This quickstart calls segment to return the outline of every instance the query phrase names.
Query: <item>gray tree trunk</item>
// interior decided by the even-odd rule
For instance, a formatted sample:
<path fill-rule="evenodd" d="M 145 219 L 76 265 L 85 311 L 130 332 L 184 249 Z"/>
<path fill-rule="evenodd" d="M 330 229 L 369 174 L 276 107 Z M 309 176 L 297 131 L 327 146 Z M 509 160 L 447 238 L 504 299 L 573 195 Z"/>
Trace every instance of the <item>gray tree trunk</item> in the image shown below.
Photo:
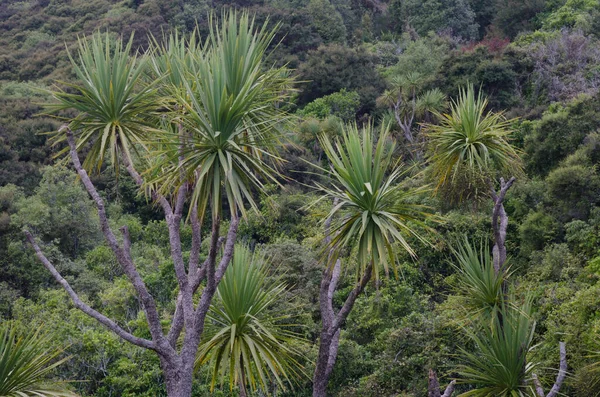
<path fill-rule="evenodd" d="M 490 182 L 491 194 L 494 205 L 492 213 L 492 225 L 494 238 L 493 255 L 493 263 L 496 274 L 500 272 L 507 258 L 506 247 L 505 245 L 508 222 L 508 217 L 503 205 L 506 193 L 515 181 L 515 177 L 511 177 L 507 182 L 502 178 L 500 178 L 500 191 L 496 193 L 494 186 Z"/>
<path fill-rule="evenodd" d="M 428 397 L 449 397 L 453 394 L 456 382 L 455 380 L 452 380 L 445 390 L 442 395 L 437 375 L 434 370 L 430 369 L 429 372 L 428 395 Z"/>

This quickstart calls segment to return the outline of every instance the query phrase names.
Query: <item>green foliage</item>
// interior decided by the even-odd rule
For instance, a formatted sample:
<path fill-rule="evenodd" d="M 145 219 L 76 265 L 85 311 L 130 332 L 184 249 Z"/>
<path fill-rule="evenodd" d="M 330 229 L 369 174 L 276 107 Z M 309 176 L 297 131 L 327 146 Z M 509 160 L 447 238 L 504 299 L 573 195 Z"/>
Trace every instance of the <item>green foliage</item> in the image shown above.
<path fill-rule="evenodd" d="M 421 35 L 425 35 L 430 32 L 446 32 L 467 39 L 473 39 L 477 37 L 478 31 L 478 26 L 475 20 L 475 14 L 471 8 L 468 1 L 458 0 L 447 1 L 431 0 L 422 1 L 410 0 L 394 0 L 391 5 L 391 14 L 395 20 L 397 30 L 405 29 L 408 26 L 412 27 Z"/>
<path fill-rule="evenodd" d="M 342 89 L 341 91 L 319 98 L 308 104 L 301 110 L 297 113 L 304 117 L 314 117 L 318 119 L 324 119 L 331 115 L 338 117 L 345 122 L 349 122 L 355 119 L 356 113 L 360 105 L 360 95 L 356 92 L 349 92 L 345 89 Z"/>
<path fill-rule="evenodd" d="M 65 390 L 58 385 L 45 385 L 45 378 L 57 367 L 69 359 L 69 357 L 56 360 L 63 353 L 63 349 L 46 349 L 44 345 L 47 339 L 41 329 L 34 329 L 24 333 L 20 332 L 18 326 L 11 322 L 5 322 L 0 327 L 0 395 L 8 397 L 60 397 L 74 396 L 76 395 Z"/>
<path fill-rule="evenodd" d="M 275 152 L 281 136 L 281 126 L 287 117 L 285 111 L 276 105 L 287 98 L 290 80 L 284 68 L 274 68 L 264 69 L 264 58 L 274 35 L 265 24 L 255 32 L 254 21 L 245 13 L 238 19 L 236 12 L 229 12 L 222 23 L 211 30 L 210 45 L 191 66 L 191 70 L 187 71 L 186 91 L 177 98 L 185 110 L 183 125 L 190 135 L 182 149 L 179 134 L 164 134 L 167 142 L 156 148 L 154 155 L 161 160 L 154 166 L 152 183 L 160 185 L 163 192 L 169 193 L 191 180 L 195 181 L 191 205 L 200 207 L 198 212 L 203 216 L 210 203 L 213 220 L 221 215 L 223 189 L 232 214 L 239 210 L 245 215 L 244 198 L 257 210 L 251 189 L 264 190 L 264 185 L 259 177 L 277 183 L 275 170 L 269 163 L 278 159 Z M 244 64 L 237 61 L 245 58 Z M 175 112 L 175 123 L 179 115 Z"/>
<path fill-rule="evenodd" d="M 558 225 L 555 219 L 547 213 L 540 211 L 535 212 L 530 212 L 523 221 L 519 228 L 521 246 L 520 244 L 521 255 L 528 255 L 533 251 L 543 249 L 546 245 L 554 240 L 558 233 Z"/>
<path fill-rule="evenodd" d="M 461 396 L 487 397 L 491 395 L 501 397 L 523 397 L 533 395 L 530 377 L 536 365 L 527 361 L 527 356 L 533 346 L 535 323 L 531 318 L 531 302 L 527 300 L 521 307 L 513 307 L 508 303 L 503 303 L 502 312 L 502 317 L 494 316 L 490 325 L 482 327 L 481 331 L 469 331 L 468 335 L 476 347 L 476 352 L 460 349 L 466 363 L 457 369 L 462 382 L 476 385 L 475 389 L 461 394 Z"/>
<path fill-rule="evenodd" d="M 91 38 L 90 42 L 80 38 L 78 54 L 76 59 L 69 55 L 79 84 L 62 83 L 74 92 L 58 89 L 52 92 L 57 103 L 47 104 L 47 110 L 54 114 L 67 110 L 74 110 L 78 115 L 74 118 L 61 118 L 69 121 L 69 126 L 78 136 L 77 148 L 92 145 L 83 165 L 89 170 L 101 168 L 105 155 L 109 151 L 111 162 L 118 172 L 118 156 L 122 155 L 129 165 L 133 163 L 132 153 L 137 153 L 137 146 L 143 146 L 153 128 L 151 120 L 158 103 L 154 97 L 152 87 L 140 87 L 140 78 L 146 66 L 145 60 L 138 61 L 136 57 L 130 55 L 133 43 L 133 35 L 124 47 L 120 39 L 113 40 L 108 33 L 103 36 L 98 33 Z M 57 142 L 65 140 L 64 131 L 58 130 Z"/>
<path fill-rule="evenodd" d="M 515 38 L 521 32 L 527 32 L 539 26 L 537 15 L 544 10 L 546 1 L 542 0 L 503 0 L 495 2 L 497 9 L 493 21 L 494 26 L 501 30 L 504 34 L 510 38 Z"/>
<path fill-rule="evenodd" d="M 280 283 L 267 283 L 268 261 L 264 256 L 258 253 L 251 253 L 246 247 L 236 246 L 233 260 L 217 290 L 217 294 L 208 316 L 211 323 L 204 335 L 205 340 L 201 345 L 198 355 L 197 367 L 210 360 L 212 371 L 211 392 L 220 377 L 221 385 L 227 377 L 230 389 L 236 387 L 266 390 L 272 381 L 285 389 L 285 382 L 289 382 L 302 373 L 302 369 L 297 360 L 299 352 L 294 345 L 300 342 L 298 335 L 290 331 L 288 322 L 291 318 L 290 314 L 268 312 L 283 296 L 286 286 Z"/>
<path fill-rule="evenodd" d="M 562 6 L 545 16 L 542 25 L 545 30 L 558 30 L 562 28 L 575 28 L 587 30 L 590 30 L 591 24 L 592 13 L 600 10 L 600 4 L 594 0 L 566 0 Z"/>
<path fill-rule="evenodd" d="M 312 163 L 330 169 L 318 136 L 343 143 L 343 121 L 381 120 L 393 126 L 396 121 L 390 103 L 378 108 L 375 100 L 393 91 L 394 79 L 414 73 L 417 78 L 413 132 L 421 144 L 418 122 L 439 123 L 429 111 L 470 83 L 488 95 L 488 110 L 520 118 L 511 144 L 524 150 L 528 178 L 519 177 L 504 203 L 510 219 L 507 243 L 516 294 L 529 290 L 536 296 L 536 371 L 545 387 L 556 380 L 557 341 L 567 342 L 570 377 L 560 390 L 564 395 L 588 396 L 597 394 L 593 364 L 597 361 L 600 264 L 597 166 L 600 161 L 598 97 L 600 10 L 595 0 L 414 1 L 282 0 L 229 2 L 198 0 L 54 1 L 3 2 L 0 12 L 0 182 L 0 317 L 53 330 L 42 344 L 48 352 L 67 343 L 65 354 L 73 356 L 50 373 L 51 379 L 77 379 L 71 386 L 84 396 L 165 396 L 158 357 L 129 345 L 76 310 L 24 244 L 21 227 L 34 228 L 51 260 L 85 301 L 138 336 L 150 336 L 137 298 L 98 232 L 95 209 L 70 170 L 47 166 L 61 146 L 53 147 L 45 132 L 58 129 L 59 121 L 39 115 L 51 96 L 47 88 L 57 81 L 66 94 L 78 96 L 85 87 L 69 59 L 68 50 L 82 69 L 77 38 L 94 34 L 103 50 L 97 53 L 108 69 L 118 57 L 132 70 L 143 69 L 128 97 L 153 89 L 149 109 L 160 108 L 161 120 L 143 115 L 148 139 L 133 142 L 131 154 L 140 173 L 166 163 L 157 178 L 172 170 L 173 184 L 163 185 L 167 195 L 179 185 L 177 132 L 194 135 L 199 146 L 190 145 L 190 153 L 204 148 L 192 110 L 223 126 L 222 119 L 206 116 L 206 75 L 197 73 L 202 67 L 213 74 L 217 52 L 232 70 L 245 64 L 238 61 L 246 42 L 235 50 L 210 43 L 228 24 L 227 17 L 215 27 L 223 9 L 246 7 L 255 20 L 253 29 L 272 36 L 258 69 L 265 77 L 276 70 L 283 71 L 264 92 L 277 92 L 266 109 L 276 108 L 273 121 L 287 111 L 305 113 L 299 122 L 264 124 L 278 137 L 288 136 L 295 144 L 282 146 L 271 137 L 261 142 L 270 154 L 251 155 L 277 167 L 276 182 L 259 173 L 243 172 L 250 180 L 256 176 L 263 185 L 247 184 L 249 196 L 259 211 L 249 212 L 237 235 L 252 247 L 258 244 L 278 273 L 266 275 L 264 286 L 289 286 L 267 311 L 269 323 L 278 313 L 294 313 L 293 330 L 312 342 L 298 361 L 311 373 L 320 320 L 317 300 L 322 270 L 317 254 L 324 239 L 322 223 L 331 208 L 327 199 L 307 209 L 314 196 L 306 187 L 317 183 L 329 187 L 326 172 L 310 169 Z M 482 350 L 455 327 L 468 308 L 464 272 L 448 264 L 449 242 L 467 234 L 472 241 L 489 240 L 490 202 L 463 201 L 459 206 L 445 199 L 457 197 L 444 190 L 445 197 L 416 196 L 406 200 L 447 212 L 445 224 L 427 223 L 440 233 L 431 239 L 437 250 L 421 246 L 414 235 L 401 234 L 418 257 L 413 260 L 399 243 L 390 244 L 403 280 L 381 279 L 359 299 L 342 332 L 339 356 L 328 393 L 334 396 L 425 396 L 427 369 L 435 368 L 445 384 L 463 358 L 460 347 L 482 359 Z M 129 225 L 136 267 L 156 300 L 164 327 L 169 324 L 178 287 L 172 271 L 167 227 L 159 211 L 124 172 L 117 178 L 107 148 L 103 166 L 92 178 L 108 205 L 110 228 Z M 477 166 L 457 174 L 454 185 L 478 188 L 476 198 L 489 191 Z M 236 390 L 210 391 L 209 368 L 202 368 L 194 381 L 194 396 L 235 396 Z M 420 189 L 426 181 L 422 162 L 416 159 L 411 178 L 398 177 L 401 189 Z M 283 65 L 296 70 L 301 90 L 287 101 L 291 92 Z M 296 389 L 278 393 L 297 397 L 310 395 L 310 381 L 300 381 Z M 354 277 L 344 277 L 335 299 L 338 305 L 352 286 Z M 399 144 L 383 179 L 394 173 L 397 160 L 409 152 Z M 182 248 L 186 258 L 191 244 L 190 225 L 182 223 Z M 101 141 L 104 130 L 100 128 L 80 150 L 83 155 Z M 340 250 L 353 270 L 359 252 L 349 247 Z M 473 262 L 486 263 L 478 249 L 471 246 Z M 474 331 L 487 347 L 489 340 L 481 325 Z M 460 393 L 483 385 L 476 382 L 457 386 Z M 481 281 L 485 273 L 483 265 L 470 275 Z M 58 116 L 78 116 L 77 109 L 60 111 Z M 237 85 L 216 83 L 210 97 L 222 88 Z M 353 212 L 341 208 L 335 218 L 343 218 Z M 126 38 L 119 49 L 114 31 Z M 242 141 L 240 136 L 221 142 L 225 145 Z M 222 185 L 223 205 L 231 204 Z M 117 160 L 124 154 L 117 138 Z M 241 101 L 246 95 L 227 93 Z M 154 151 L 147 156 L 143 145 Z M 407 225 L 422 230 L 411 220 Z"/>
<path fill-rule="evenodd" d="M 385 71 L 386 75 L 401 75 L 416 71 L 424 78 L 425 82 L 429 82 L 434 79 L 440 70 L 443 60 L 449 49 L 448 43 L 444 40 L 436 36 L 421 37 L 414 41 L 410 41 L 398 57 L 398 62 Z"/>
<path fill-rule="evenodd" d="M 598 195 L 600 191 L 600 178 L 593 168 L 578 165 L 560 167 L 552 171 L 546 179 L 548 186 L 548 195 L 553 205 L 559 212 L 562 218 L 570 219 L 575 218 L 587 218 L 591 207 L 596 203 Z"/>
<path fill-rule="evenodd" d="M 488 245 L 481 243 L 478 252 L 465 237 L 465 241 L 458 243 L 454 253 L 458 264 L 456 268 L 456 292 L 464 297 L 462 304 L 465 311 L 464 316 L 466 322 L 477 321 L 485 323 L 495 316 L 502 305 L 503 295 L 503 284 L 510 273 L 509 269 L 505 268 L 500 273 L 496 274 Z"/>
<path fill-rule="evenodd" d="M 18 321 L 36 326 L 40 324 L 53 329 L 43 347 L 48 350 L 69 343 L 65 350 L 72 358 L 56 369 L 56 373 L 62 378 L 78 380 L 84 380 L 84 382 L 73 382 L 73 385 L 81 395 L 92 395 L 100 397 L 107 397 L 117 395 L 132 397 L 137 396 L 152 397 L 165 394 L 163 382 L 158 381 L 161 379 L 159 362 L 156 355 L 128 344 L 77 309 L 73 307 L 65 292 L 58 290 L 51 290 L 40 293 L 37 301 L 22 298 L 15 302 L 14 316 Z M 144 332 L 139 328 L 145 321 L 131 321 L 131 317 L 126 320 L 122 318 L 118 320 L 135 332 Z M 110 306 L 102 306 L 101 310 L 112 317 L 115 313 L 109 312 Z M 132 305 L 127 310 L 136 313 L 133 317 L 137 316 L 137 305 Z M 121 296 L 126 295 L 130 297 L 129 291 L 125 295 L 121 289 Z M 112 296 L 120 294 L 115 290 Z M 119 282 L 114 288 L 124 284 Z"/>
<path fill-rule="evenodd" d="M 525 57 L 520 53 L 515 54 L 503 49 L 505 44 L 501 40 L 495 49 L 490 43 L 482 42 L 472 48 L 464 48 L 460 51 L 451 51 L 448 57 L 443 60 L 437 79 L 441 80 L 444 91 L 452 93 L 459 92 L 461 88 L 469 84 L 477 86 L 487 94 L 492 109 L 505 109 L 515 105 L 518 92 L 515 88 L 520 85 L 527 84 L 527 76 L 531 73 Z"/>
<path fill-rule="evenodd" d="M 600 361 L 598 361 L 582 368 L 574 375 L 574 379 L 576 391 L 575 397 L 596 397 L 600 396 Z M 594 353 L 591 358 L 598 360 L 598 353 Z"/>
<path fill-rule="evenodd" d="M 382 269 L 388 276 L 390 265 L 396 274 L 395 255 L 390 244 L 398 242 L 411 256 L 416 254 L 407 241 L 407 236 L 412 235 L 423 241 L 413 225 L 422 225 L 422 220 L 428 216 L 428 210 L 415 202 L 415 198 L 423 189 L 402 189 L 398 184 L 405 171 L 400 165 L 392 170 L 394 143 L 388 146 L 388 130 L 384 125 L 376 138 L 372 125 L 364 126 L 360 132 L 356 124 L 345 127 L 341 138 L 334 141 L 325 135 L 320 138 L 321 145 L 331 163 L 332 168 L 330 175 L 338 185 L 330 188 L 321 185 L 320 190 L 336 203 L 328 217 L 333 217 L 339 213 L 342 217 L 336 217 L 332 226 L 332 238 L 328 248 L 333 250 L 334 254 L 330 256 L 330 266 L 334 263 L 341 251 L 356 243 L 358 248 L 357 254 L 361 273 L 365 272 L 368 267 L 372 267 L 373 275 L 377 280 Z M 391 170 L 390 174 L 386 175 L 387 170 Z"/>
<path fill-rule="evenodd" d="M 314 27 L 325 43 L 330 43 L 335 42 L 343 44 L 346 40 L 346 27 L 340 14 L 329 0 L 310 0 L 308 4 L 307 9 L 313 20 Z"/>
<path fill-rule="evenodd" d="M 375 69 L 376 57 L 363 47 L 351 48 L 335 44 L 320 46 L 317 50 L 309 52 L 306 62 L 299 67 L 300 80 L 305 82 L 297 100 L 301 106 L 316 99 L 345 89 L 358 92 L 361 98 L 361 111 L 368 111 L 374 107 L 375 100 L 383 86 L 383 81 Z"/>
<path fill-rule="evenodd" d="M 458 176 L 465 172 L 486 175 L 498 173 L 505 176 L 520 173 L 520 159 L 517 151 L 509 142 L 512 131 L 511 127 L 512 121 L 505 119 L 503 113 L 486 112 L 488 102 L 481 92 L 476 96 L 473 86 L 469 85 L 466 89 L 462 89 L 458 99 L 453 101 L 451 107 L 451 113 L 438 116 L 440 120 L 440 125 L 428 124 L 426 131 L 429 142 L 429 154 L 432 165 L 432 176 L 436 183 L 438 189 L 450 186 L 457 187 L 456 183 Z M 466 189 L 463 185 L 459 189 Z"/>
<path fill-rule="evenodd" d="M 12 203 L 15 212 L 10 221 L 18 228 L 26 227 L 47 241 L 57 239 L 60 249 L 74 257 L 92 246 L 98 235 L 98 222 L 92 202 L 81 186 L 76 184 L 76 175 L 62 167 L 49 167 L 44 170 L 41 182 L 33 195 L 16 200 Z"/>
<path fill-rule="evenodd" d="M 591 97 L 583 95 L 565 105 L 555 104 L 548 108 L 540 120 L 523 123 L 524 149 L 526 153 L 525 160 L 527 170 L 531 173 L 544 176 L 570 154 L 575 152 L 578 147 L 583 143 L 586 137 L 600 128 L 600 119 L 596 111 L 598 104 L 598 96 Z"/>
<path fill-rule="evenodd" d="M 343 126 L 341 120 L 336 117 L 328 117 L 323 120 L 320 120 L 312 118 L 305 120 L 299 125 L 298 137 L 304 147 L 309 148 L 312 152 L 321 156 L 322 152 L 319 142 L 319 135 L 326 135 L 332 139 L 341 135 Z"/>

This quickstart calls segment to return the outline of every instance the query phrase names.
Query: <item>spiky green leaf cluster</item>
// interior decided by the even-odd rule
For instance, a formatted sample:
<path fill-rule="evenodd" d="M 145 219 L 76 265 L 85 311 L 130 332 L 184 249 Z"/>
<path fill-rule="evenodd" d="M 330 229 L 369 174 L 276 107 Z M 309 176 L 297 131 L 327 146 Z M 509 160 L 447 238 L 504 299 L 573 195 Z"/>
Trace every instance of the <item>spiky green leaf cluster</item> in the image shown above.
<path fill-rule="evenodd" d="M 457 371 L 460 377 L 460 382 L 474 385 L 476 388 L 460 395 L 462 397 L 531 397 L 535 396 L 531 381 L 531 377 L 536 365 L 527 361 L 527 356 L 532 348 L 535 324 L 531 317 L 531 299 L 526 299 L 523 305 L 519 307 L 504 301 L 500 309 L 502 316 L 493 316 L 491 325 L 467 331 L 468 335 L 475 347 L 474 350 L 460 349 L 464 364 L 459 367 Z"/>
<path fill-rule="evenodd" d="M 472 246 L 466 237 L 464 241 L 458 244 L 453 249 L 457 262 L 455 266 L 457 277 L 456 289 L 459 295 L 463 297 L 463 306 L 465 310 L 465 317 L 472 321 L 480 320 L 485 323 L 495 315 L 500 308 L 503 297 L 503 284 L 510 274 L 510 269 L 504 269 L 499 275 L 495 271 L 488 244 L 482 243 L 478 250 Z"/>
<path fill-rule="evenodd" d="M 276 153 L 284 125 L 288 117 L 279 105 L 287 98 L 292 81 L 285 68 L 268 67 L 265 63 L 268 47 L 273 40 L 274 30 L 267 30 L 266 23 L 259 28 L 255 27 L 254 22 L 246 12 L 239 17 L 234 11 L 224 15 L 221 25 L 215 23 L 204 50 L 191 52 L 197 58 L 186 63 L 179 61 L 179 70 L 185 90 L 180 91 L 177 100 L 181 110 L 177 116 L 186 134 L 173 135 L 167 143 L 160 146 L 153 155 L 164 160 L 153 169 L 152 183 L 160 185 L 164 192 L 170 192 L 189 181 L 194 186 L 191 205 L 197 205 L 202 215 L 210 204 L 214 218 L 220 214 L 223 191 L 232 212 L 239 210 L 244 214 L 244 201 L 256 208 L 252 188 L 263 189 L 265 180 L 277 184 L 277 172 L 274 165 L 279 159 Z"/>
<path fill-rule="evenodd" d="M 359 265 L 362 272 L 372 263 L 375 279 L 382 270 L 389 275 L 390 267 L 396 272 L 393 244 L 398 243 L 411 255 L 416 256 L 406 237 L 411 235 L 422 241 L 425 241 L 417 231 L 416 226 L 423 226 L 423 220 L 431 215 L 426 207 L 418 204 L 417 196 L 425 189 L 408 189 L 400 186 L 401 180 L 407 170 L 393 160 L 394 143 L 389 140 L 389 128 L 383 125 L 377 137 L 372 125 L 367 125 L 360 130 L 356 125 L 345 126 L 340 139 L 333 140 L 324 134 L 320 138 L 321 145 L 331 165 L 331 170 L 327 171 L 335 183 L 332 187 L 319 186 L 325 197 L 333 199 L 337 204 L 328 215 L 334 219 L 331 229 L 331 241 L 326 251 L 332 250 L 330 264 L 334 262 L 342 250 L 350 248 L 357 244 Z"/>
<path fill-rule="evenodd" d="M 209 319 L 197 360 L 197 367 L 210 361 L 212 368 L 212 389 L 219 380 L 223 383 L 227 380 L 231 388 L 238 386 L 266 390 L 271 382 L 276 382 L 282 389 L 302 373 L 302 367 L 297 361 L 299 354 L 293 346 L 302 341 L 298 335 L 290 331 L 290 314 L 273 312 L 275 304 L 283 299 L 286 286 L 280 283 L 270 283 L 267 279 L 269 262 L 259 253 L 251 253 L 247 247 L 236 246 L 232 262 L 218 287 L 215 299 L 208 315 Z"/>
<path fill-rule="evenodd" d="M 118 170 L 119 162 L 117 156 L 121 155 L 132 164 L 134 152 L 144 145 L 155 126 L 154 114 L 158 106 L 153 85 L 140 84 L 142 75 L 146 68 L 146 59 L 140 59 L 132 52 L 133 34 L 124 46 L 121 39 L 113 39 L 108 33 L 104 35 L 97 33 L 88 40 L 78 39 L 79 46 L 76 58 L 69 54 L 77 79 L 77 83 L 60 83 L 68 89 L 58 88 L 50 93 L 57 101 L 46 106 L 50 114 L 59 115 L 64 111 L 77 111 L 75 118 L 68 118 L 70 129 L 76 132 L 78 148 L 91 146 L 83 166 L 89 170 L 100 168 L 108 151 L 113 166 Z M 59 143 L 66 137 L 60 132 L 55 138 Z"/>
<path fill-rule="evenodd" d="M 57 359 L 64 351 L 60 349 L 49 349 L 45 347 L 48 338 L 42 332 L 41 327 L 24 333 L 20 333 L 17 326 L 10 322 L 4 322 L 0 327 L 0 396 L 7 397 L 74 397 L 74 394 L 59 387 L 47 384 L 47 378 L 53 371 L 57 367 L 70 358 Z"/>
<path fill-rule="evenodd" d="M 433 176 L 437 183 L 437 188 L 444 187 L 456 181 L 461 173 L 475 171 L 480 174 L 488 174 L 496 172 L 511 174 L 521 173 L 521 163 L 518 152 L 510 143 L 511 127 L 513 120 L 507 120 L 502 113 L 486 112 L 488 105 L 488 100 L 483 95 L 481 91 L 476 95 L 473 85 L 468 85 L 466 89 L 460 90 L 458 99 L 452 101 L 450 114 L 436 114 L 440 124 L 425 124 L 429 148 L 429 156 Z"/>

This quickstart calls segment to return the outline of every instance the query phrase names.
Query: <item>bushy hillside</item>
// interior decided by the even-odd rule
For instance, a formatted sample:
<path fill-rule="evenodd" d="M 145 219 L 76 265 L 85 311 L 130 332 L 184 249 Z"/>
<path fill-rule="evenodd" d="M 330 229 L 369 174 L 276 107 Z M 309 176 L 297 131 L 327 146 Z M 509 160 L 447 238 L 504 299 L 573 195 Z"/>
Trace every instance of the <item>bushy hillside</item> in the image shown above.
<path fill-rule="evenodd" d="M 435 369 L 443 386 L 458 378 L 455 396 L 478 387 L 466 380 L 463 369 L 469 353 L 483 351 L 474 322 L 465 321 L 465 291 L 457 249 L 466 236 L 476 248 L 490 251 L 494 241 L 492 218 L 494 205 L 486 182 L 516 176 L 503 202 L 509 219 L 505 243 L 508 257 L 502 297 L 520 307 L 529 295 L 532 309 L 527 326 L 534 330 L 527 359 L 540 364 L 535 371 L 547 391 L 555 381 L 559 365 L 559 341 L 566 344 L 569 371 L 560 395 L 600 396 L 600 262 L 600 3 L 596 0 L 265 0 L 261 1 L 177 0 L 40 0 L 18 1 L 0 0 L 0 321 L 13 320 L 23 330 L 38 324 L 50 332 L 45 345 L 64 348 L 70 359 L 52 371 L 52 380 L 74 380 L 67 387 L 83 396 L 166 396 L 161 362 L 152 352 L 133 346 L 79 311 L 35 256 L 22 231 L 27 228 L 39 239 L 47 256 L 86 303 L 114 320 L 136 337 L 151 338 L 143 303 L 103 236 L 97 209 L 65 153 L 66 141 L 53 142 L 52 135 L 65 122 L 43 106 L 56 100 L 56 90 L 77 91 L 69 84 L 81 84 L 71 62 L 79 64 L 80 44 L 98 31 L 126 41 L 133 35 L 131 56 L 148 57 L 174 31 L 188 38 L 194 31 L 203 43 L 210 35 L 212 23 L 230 8 L 247 10 L 266 30 L 277 29 L 260 70 L 278 70 L 295 78 L 294 88 L 269 105 L 292 116 L 281 132 L 279 174 L 245 194 L 223 188 L 223 237 L 238 199 L 250 210 L 250 196 L 257 205 L 241 222 L 236 238 L 271 264 L 265 284 L 287 286 L 268 311 L 274 316 L 285 312 L 299 341 L 289 342 L 300 354 L 294 388 L 284 389 L 275 381 L 251 395 L 310 396 L 321 336 L 320 288 L 326 263 L 323 247 L 328 238 L 325 219 L 342 199 L 330 191 L 323 200 L 323 189 L 344 186 L 333 157 L 343 149 L 328 142 L 344 141 L 349 148 L 348 125 L 370 128 L 378 141 L 380 126 L 388 126 L 395 144 L 386 178 L 399 169 L 398 185 L 415 195 L 401 197 L 407 206 L 422 204 L 430 215 L 421 223 L 412 211 L 406 219 L 413 231 L 390 245 L 398 271 L 383 269 L 363 289 L 339 334 L 339 352 L 326 390 L 330 396 L 426 396 L 429 370 Z M 179 290 L 163 208 L 144 195 L 124 168 L 118 173 L 108 156 L 98 171 L 89 174 L 105 203 L 111 229 L 127 226 L 136 267 L 156 301 L 164 327 L 173 319 Z M 464 171 L 448 185 L 436 180 L 434 135 L 470 85 L 489 100 L 485 109 L 500 118 L 517 165 L 475 175 Z M 344 246 L 338 254 L 345 264 L 331 302 L 341 308 L 366 267 L 359 257 L 360 244 Z M 194 396 L 239 395 L 238 384 L 230 390 L 228 382 L 211 390 L 212 371 L 205 364 L 194 376 Z M 180 247 L 187 262 L 196 243 L 194 223 L 183 215 Z M 147 118 L 155 123 L 172 109 L 168 99 Z M 78 148 L 82 158 L 93 150 L 91 140 Z M 208 236 L 201 242 L 203 261 L 211 248 Z M 210 233 L 210 205 L 201 231 Z M 58 113 L 68 121 L 78 114 L 72 109 Z M 261 174 L 261 169 L 248 172 L 249 179 Z M 369 207 L 361 220 L 377 211 Z M 161 172 L 150 168 L 144 177 Z"/>

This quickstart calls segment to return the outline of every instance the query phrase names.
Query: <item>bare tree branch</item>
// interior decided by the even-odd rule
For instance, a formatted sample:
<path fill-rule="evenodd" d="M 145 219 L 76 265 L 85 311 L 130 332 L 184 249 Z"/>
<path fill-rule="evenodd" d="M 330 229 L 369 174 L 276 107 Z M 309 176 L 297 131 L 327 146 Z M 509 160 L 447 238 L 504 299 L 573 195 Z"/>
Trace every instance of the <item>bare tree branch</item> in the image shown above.
<path fill-rule="evenodd" d="M 553 386 L 548 394 L 546 395 L 537 375 L 535 374 L 532 375 L 534 385 L 536 392 L 539 397 L 556 397 L 558 394 L 566 377 L 568 366 L 567 368 L 566 346 L 565 342 L 559 342 L 560 359 L 559 370 L 556 380 Z"/>
<path fill-rule="evenodd" d="M 215 286 L 219 284 L 225 273 L 234 253 L 234 248 L 237 236 L 238 227 L 239 227 L 240 218 L 234 215 L 232 217 L 230 226 L 228 232 L 224 249 L 223 255 L 214 275 L 215 281 L 214 280 Z"/>
<path fill-rule="evenodd" d="M 453 393 L 455 388 L 456 382 L 455 380 L 452 380 L 448 385 L 444 392 L 444 394 L 440 397 L 451 397 L 451 396 Z"/>
<path fill-rule="evenodd" d="M 442 395 L 438 379 L 437 374 L 433 369 L 429 369 L 428 392 L 428 397 L 450 397 L 454 391 L 456 382 L 455 379 L 451 381 L 446 388 Z"/>
<path fill-rule="evenodd" d="M 197 270 L 199 272 L 199 262 L 201 246 L 201 229 L 200 220 L 198 216 L 198 211 L 196 206 L 193 206 L 191 213 L 190 220 L 192 231 L 192 243 L 188 265 L 188 274 L 190 278 L 190 281 L 193 281 L 193 276 Z"/>
<path fill-rule="evenodd" d="M 327 304 L 328 316 L 334 317 L 333 300 L 334 296 L 341 274 L 341 260 L 337 259 L 330 277 L 327 295 Z"/>
<path fill-rule="evenodd" d="M 555 383 L 550 391 L 546 397 L 555 397 L 557 396 L 562 385 L 566 377 L 567 373 L 567 368 L 566 347 L 565 342 L 559 342 L 560 357 L 560 361 L 559 372 L 556 379 Z"/>
<path fill-rule="evenodd" d="M 150 330 L 153 338 L 158 344 L 164 337 L 160 320 L 154 299 L 153 299 L 141 277 L 135 268 L 131 254 L 131 242 L 129 232 L 127 226 L 120 227 L 123 236 L 123 240 L 125 260 L 121 264 L 125 273 L 135 289 L 142 302 L 147 318 Z"/>
<path fill-rule="evenodd" d="M 497 194 L 492 183 L 490 183 L 491 195 L 494 202 L 492 217 L 492 224 L 494 237 L 493 258 L 495 272 L 498 274 L 506 260 L 506 249 L 505 245 L 508 222 L 508 217 L 505 211 L 503 204 L 506 194 L 516 179 L 515 177 L 511 177 L 507 183 L 503 178 L 500 178 L 500 190 Z"/>
<path fill-rule="evenodd" d="M 160 352 L 158 346 L 152 341 L 137 337 L 124 330 L 115 322 L 84 303 L 79 297 L 69 284 L 60 274 L 44 254 L 30 232 L 26 230 L 25 234 L 29 242 L 34 249 L 37 257 L 42 263 L 46 269 L 50 272 L 57 282 L 63 287 L 70 297 L 74 304 L 74 306 L 96 320 L 123 339 L 137 346 Z"/>
<path fill-rule="evenodd" d="M 124 248 L 120 246 L 114 234 L 110 228 L 103 201 L 90 179 L 87 173 L 81 164 L 77 151 L 75 140 L 72 132 L 68 126 L 64 126 L 60 128 L 65 130 L 67 139 L 70 149 L 70 155 L 74 166 L 82 182 L 96 205 L 100 221 L 101 229 L 118 262 L 133 285 L 142 302 L 152 336 L 154 341 L 158 344 L 162 344 L 164 337 L 154 299 L 149 293 L 143 281 L 134 266 L 130 253 L 130 241 L 128 232 L 126 227 L 121 229 L 124 239 Z"/>
<path fill-rule="evenodd" d="M 150 193 L 152 200 L 160 204 L 165 214 L 165 216 L 172 215 L 173 211 L 171 206 L 169 202 L 165 197 L 154 190 L 151 190 Z M 130 175 L 134 180 L 139 187 L 142 188 L 144 184 L 143 178 L 141 176 L 137 171 L 134 166 L 130 163 L 128 158 L 125 156 L 123 156 L 122 160 L 127 170 Z"/>
<path fill-rule="evenodd" d="M 350 293 L 339 312 L 337 314 L 334 322 L 332 326 L 332 330 L 334 331 L 338 330 L 342 326 L 350 312 L 357 298 L 364 289 L 368 282 L 371 278 L 372 274 L 373 264 L 371 263 L 366 269 L 363 275 L 360 280 Z"/>

